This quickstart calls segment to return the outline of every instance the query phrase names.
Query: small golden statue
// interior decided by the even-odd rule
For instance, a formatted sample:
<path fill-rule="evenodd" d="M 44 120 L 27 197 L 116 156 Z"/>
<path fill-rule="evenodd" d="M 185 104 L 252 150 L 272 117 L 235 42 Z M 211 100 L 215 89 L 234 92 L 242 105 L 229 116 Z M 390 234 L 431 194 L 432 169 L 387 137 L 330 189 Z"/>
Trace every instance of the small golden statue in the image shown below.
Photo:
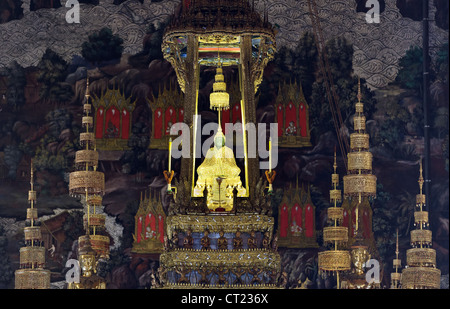
<path fill-rule="evenodd" d="M 192 249 L 193 247 L 194 241 L 192 235 L 192 230 L 190 229 L 188 229 L 185 238 L 183 240 L 183 247 L 186 249 Z"/>
<path fill-rule="evenodd" d="M 96 274 L 97 270 L 96 270 L 98 262 L 96 255 L 96 253 L 92 248 L 90 244 L 90 239 L 88 239 L 83 246 L 79 248 L 78 253 L 78 257 L 80 265 L 81 273 L 80 282 L 72 282 L 68 284 L 68 289 L 106 289 L 106 284 L 104 279 Z"/>
<path fill-rule="evenodd" d="M 270 247 L 270 242 L 269 233 L 267 232 L 265 232 L 263 238 L 262 243 L 262 247 L 265 249 L 269 249 Z"/>
<path fill-rule="evenodd" d="M 233 150 L 225 145 L 225 137 L 219 125 L 218 131 L 214 138 L 214 147 L 210 148 L 202 164 L 197 169 L 198 179 L 194 191 L 194 197 L 202 197 L 206 187 L 207 192 L 207 205 L 208 209 L 215 211 L 219 209 L 223 211 L 231 211 L 233 207 L 233 191 L 237 188 L 237 196 L 242 197 L 246 195 L 246 190 L 243 186 L 239 175 L 241 171 L 237 165 L 234 156 Z"/>
<path fill-rule="evenodd" d="M 237 230 L 233 239 L 233 248 L 236 249 L 242 249 L 243 247 L 243 241 L 241 236 L 241 232 L 238 230 Z"/>
<path fill-rule="evenodd" d="M 365 274 L 364 266 L 366 262 L 370 259 L 370 255 L 366 246 L 352 246 L 351 255 L 352 264 L 354 265 L 354 272 L 358 275 L 360 276 Z"/>
<path fill-rule="evenodd" d="M 210 249 L 210 244 L 209 231 L 207 230 L 204 231 L 204 235 L 201 239 L 201 242 L 202 250 L 206 250 Z"/>
<path fill-rule="evenodd" d="M 219 233 L 220 238 L 219 236 L 218 240 L 217 245 L 218 250 L 227 250 L 228 248 L 228 241 L 226 237 L 224 237 L 224 232 L 222 229 Z"/>
<path fill-rule="evenodd" d="M 256 249 L 257 247 L 257 240 L 255 236 L 255 232 L 253 231 L 251 231 L 250 236 L 247 241 L 248 247 L 248 249 Z"/>

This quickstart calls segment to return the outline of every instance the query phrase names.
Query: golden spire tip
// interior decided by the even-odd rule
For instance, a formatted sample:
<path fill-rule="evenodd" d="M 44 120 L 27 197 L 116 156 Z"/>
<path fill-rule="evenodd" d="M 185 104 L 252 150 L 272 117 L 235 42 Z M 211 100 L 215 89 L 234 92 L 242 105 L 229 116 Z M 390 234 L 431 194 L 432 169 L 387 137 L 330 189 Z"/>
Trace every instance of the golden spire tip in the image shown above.
<path fill-rule="evenodd" d="M 333 163 L 334 172 L 336 175 L 337 166 L 337 162 L 336 149 L 336 145 L 334 148 L 334 165 Z"/>
<path fill-rule="evenodd" d="M 357 97 L 358 99 L 358 103 L 361 103 L 362 95 L 361 90 L 361 86 L 360 77 L 358 77 L 358 93 Z"/>
<path fill-rule="evenodd" d="M 397 227 L 396 236 L 396 253 L 398 257 L 399 249 L 399 240 L 398 229 Z"/>
<path fill-rule="evenodd" d="M 419 174 L 420 172 L 419 181 L 419 185 L 422 192 L 422 187 L 424 182 L 423 173 L 422 158 L 421 156 L 419 163 Z"/>
<path fill-rule="evenodd" d="M 90 95 L 89 90 L 89 76 L 87 76 L 86 81 L 86 92 L 85 96 L 89 96 Z"/>

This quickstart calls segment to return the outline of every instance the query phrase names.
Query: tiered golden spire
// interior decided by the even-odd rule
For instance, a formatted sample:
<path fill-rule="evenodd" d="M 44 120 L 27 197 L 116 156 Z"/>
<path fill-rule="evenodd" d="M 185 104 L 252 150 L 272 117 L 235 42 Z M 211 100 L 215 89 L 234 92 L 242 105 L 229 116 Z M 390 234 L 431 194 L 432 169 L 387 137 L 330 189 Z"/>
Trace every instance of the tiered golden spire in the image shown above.
<path fill-rule="evenodd" d="M 440 270 L 436 268 L 436 251 L 431 248 L 432 242 L 432 232 L 429 228 L 428 211 L 424 210 L 426 203 L 426 197 L 422 192 L 424 180 L 422 173 L 422 158 L 420 161 L 420 174 L 418 183 L 419 183 L 420 192 L 416 197 L 416 210 L 414 213 L 415 225 L 416 229 L 411 231 L 410 240 L 412 248 L 407 251 L 407 265 L 402 273 L 402 287 L 408 289 L 440 289 Z"/>
<path fill-rule="evenodd" d="M 395 272 L 391 273 L 391 289 L 397 289 L 401 287 L 401 273 L 399 273 L 399 268 L 401 268 L 401 261 L 399 258 L 399 243 L 398 230 L 397 228 L 396 239 L 396 249 L 395 254 L 396 252 L 396 257 L 393 261 L 393 267 L 395 270 Z"/>
<path fill-rule="evenodd" d="M 70 173 L 69 186 L 69 192 L 72 196 L 85 197 L 86 205 L 83 219 L 86 235 L 80 236 L 78 241 L 79 245 L 79 257 L 85 256 L 84 252 L 90 252 L 94 250 L 96 259 L 109 257 L 109 245 L 110 241 L 108 236 L 102 234 L 105 228 L 105 216 L 97 213 L 98 209 L 102 206 L 102 198 L 104 194 L 104 187 L 105 181 L 103 172 L 97 171 L 98 161 L 98 152 L 96 151 L 95 138 L 93 131 L 93 117 L 91 116 L 92 106 L 90 102 L 91 98 L 89 90 L 89 79 L 87 79 L 85 98 L 83 106 L 84 115 L 82 118 L 82 127 L 86 130 L 80 136 L 80 145 L 84 148 L 76 152 L 75 159 L 75 172 Z"/>
<path fill-rule="evenodd" d="M 361 83 L 358 77 L 358 101 L 355 105 L 355 114 L 353 119 L 354 127 L 354 131 L 350 136 L 350 151 L 347 156 L 348 162 L 348 173 L 343 177 L 344 187 L 344 198 L 351 201 L 355 211 L 356 219 L 354 231 L 350 236 L 349 243 L 351 244 L 350 251 L 352 262 L 352 274 L 348 275 L 345 282 L 346 287 L 359 289 L 379 287 L 379 281 L 373 285 L 368 283 L 365 279 L 365 264 L 371 257 L 373 252 L 377 254 L 371 226 L 372 214 L 371 206 L 369 200 L 376 197 L 376 186 L 377 180 L 376 176 L 372 174 L 372 155 L 369 149 L 369 134 L 366 133 L 366 118 L 363 113 L 364 111 L 364 105 L 362 102 Z M 363 227 L 360 220 L 361 212 L 369 219 L 363 221 Z M 351 208 L 349 214 L 351 219 L 353 209 Z M 350 225 L 354 224 L 350 219 Z"/>
<path fill-rule="evenodd" d="M 31 161 L 31 166 L 30 189 L 28 195 L 28 200 L 30 204 L 30 208 L 27 209 L 27 216 L 26 218 L 30 225 L 24 228 L 25 242 L 25 247 L 20 248 L 20 264 L 19 268 L 15 273 L 15 289 L 50 289 L 50 271 L 45 269 L 45 248 L 43 245 L 42 240 L 41 227 L 36 225 L 35 222 L 38 218 L 35 206 L 37 194 L 34 190 L 34 176 L 33 165 Z"/>
<path fill-rule="evenodd" d="M 362 97 L 360 84 L 360 80 L 358 78 L 358 101 L 355 106 L 356 113 L 353 119 L 354 125 L 354 132 L 350 136 L 350 152 L 348 155 L 348 175 L 344 176 L 344 196 L 350 198 L 357 197 L 360 204 L 363 197 L 374 198 L 376 195 L 376 176 L 372 174 L 372 155 L 369 151 L 369 134 L 366 133 L 366 118 L 363 113 L 364 105 L 361 101 Z"/>
<path fill-rule="evenodd" d="M 326 244 L 331 244 L 332 248 L 327 251 L 319 252 L 318 257 L 319 271 L 324 272 L 336 272 L 337 286 L 338 290 L 340 287 L 339 272 L 350 270 L 351 260 L 350 254 L 348 250 L 343 250 L 339 247 L 345 246 L 348 240 L 348 227 L 338 226 L 342 223 L 343 217 L 343 209 L 339 205 L 342 201 L 341 190 L 337 189 L 339 182 L 339 174 L 337 174 L 336 149 L 334 155 L 334 165 L 333 163 L 334 172 L 332 175 L 332 188 L 330 191 L 330 201 L 332 206 L 328 208 L 328 219 L 331 224 L 323 229 L 323 239 Z"/>

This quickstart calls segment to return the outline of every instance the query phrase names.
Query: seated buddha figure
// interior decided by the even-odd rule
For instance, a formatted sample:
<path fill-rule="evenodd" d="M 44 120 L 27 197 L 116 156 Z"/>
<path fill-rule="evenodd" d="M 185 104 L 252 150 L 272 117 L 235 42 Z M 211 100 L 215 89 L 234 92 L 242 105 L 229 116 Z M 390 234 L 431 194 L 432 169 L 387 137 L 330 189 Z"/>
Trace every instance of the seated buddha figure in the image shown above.
<path fill-rule="evenodd" d="M 209 149 L 203 162 L 197 169 L 198 179 L 194 191 L 194 197 L 202 197 L 206 187 L 207 192 L 207 207 L 211 210 L 216 210 L 231 211 L 233 207 L 233 191 L 237 188 L 237 196 L 245 196 L 247 190 L 242 187 L 242 183 L 239 175 L 241 170 L 236 164 L 233 152 L 231 148 L 225 146 L 225 137 L 220 127 L 214 138 L 214 147 Z"/>

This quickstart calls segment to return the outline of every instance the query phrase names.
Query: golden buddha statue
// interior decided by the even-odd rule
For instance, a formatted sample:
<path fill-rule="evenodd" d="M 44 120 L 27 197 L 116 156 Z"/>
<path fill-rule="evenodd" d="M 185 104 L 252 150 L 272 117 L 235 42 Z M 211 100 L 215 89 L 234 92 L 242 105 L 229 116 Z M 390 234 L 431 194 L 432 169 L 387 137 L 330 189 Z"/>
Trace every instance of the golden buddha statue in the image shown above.
<path fill-rule="evenodd" d="M 239 175 L 241 170 L 236 164 L 234 156 L 233 150 L 225 145 L 225 137 L 219 125 L 218 131 L 214 138 L 214 147 L 210 148 L 202 164 L 197 169 L 198 179 L 194 191 L 194 197 L 202 197 L 206 187 L 207 192 L 207 208 L 214 211 L 220 209 L 226 211 L 231 211 L 233 207 L 233 191 L 237 188 L 237 196 L 242 197 L 246 195 L 246 190 L 243 186 Z"/>
<path fill-rule="evenodd" d="M 78 255 L 81 271 L 80 282 L 72 282 L 68 284 L 68 289 L 106 289 L 106 283 L 104 279 L 96 274 L 96 270 L 98 262 L 96 255 L 96 253 L 92 248 L 90 244 L 89 237 L 88 240 L 83 246 L 79 248 Z"/>

